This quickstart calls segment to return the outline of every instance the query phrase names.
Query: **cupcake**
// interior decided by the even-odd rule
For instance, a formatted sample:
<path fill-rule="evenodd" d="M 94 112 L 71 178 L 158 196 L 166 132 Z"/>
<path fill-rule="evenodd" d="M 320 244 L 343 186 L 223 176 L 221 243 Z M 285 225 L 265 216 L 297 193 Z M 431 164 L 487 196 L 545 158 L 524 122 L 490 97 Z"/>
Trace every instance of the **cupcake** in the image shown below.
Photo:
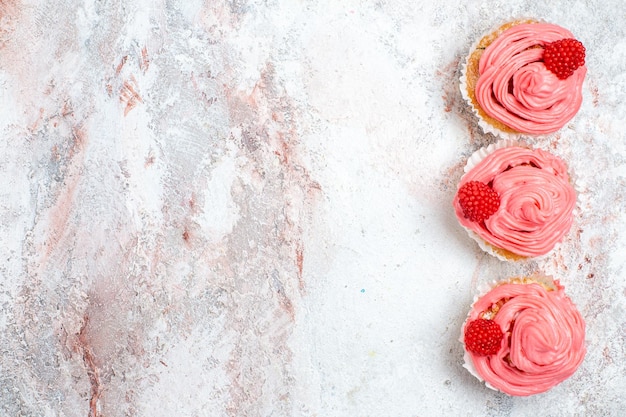
<path fill-rule="evenodd" d="M 576 200 L 576 193 L 571 183 L 565 163 L 558 157 L 546 151 L 532 148 L 522 142 L 501 140 L 477 151 L 469 158 L 452 204 L 458 221 L 483 250 L 503 260 L 517 261 L 546 255 L 561 241 L 571 228 Z"/>
<path fill-rule="evenodd" d="M 583 318 L 571 300 L 565 295 L 563 286 L 549 277 L 536 276 L 510 279 L 493 285 L 490 290 L 475 300 L 463 326 L 461 338 L 465 351 L 465 368 L 489 387 L 513 396 L 527 396 L 545 392 L 573 375 L 582 362 L 586 352 L 584 343 L 585 325 Z"/>
<path fill-rule="evenodd" d="M 517 137 L 521 134 L 540 135 L 552 133 L 562 128 L 578 111 L 582 102 L 582 86 L 586 72 L 584 47 L 570 31 L 554 24 L 538 22 L 534 20 L 518 20 L 504 24 L 491 33 L 481 38 L 472 48 L 462 70 L 461 83 L 461 92 L 479 119 L 479 124 L 483 130 L 505 138 Z"/>

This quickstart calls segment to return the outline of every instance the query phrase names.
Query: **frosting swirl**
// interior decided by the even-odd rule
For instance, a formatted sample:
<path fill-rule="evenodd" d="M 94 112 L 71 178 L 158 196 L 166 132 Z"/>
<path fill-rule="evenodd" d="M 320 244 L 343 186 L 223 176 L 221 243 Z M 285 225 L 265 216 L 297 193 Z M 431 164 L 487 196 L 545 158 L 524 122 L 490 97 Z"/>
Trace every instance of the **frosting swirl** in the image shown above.
<path fill-rule="evenodd" d="M 582 85 L 586 72 L 586 66 L 581 66 L 568 78 L 560 79 L 544 66 L 543 59 L 543 46 L 553 41 L 573 37 L 572 33 L 557 25 L 545 23 L 526 23 L 513 26 L 505 31 L 492 43 L 486 48 L 479 61 L 479 75 L 475 91 L 476 99 L 486 114 L 517 131 L 533 134 L 546 134 L 556 131 L 565 125 L 578 111 L 582 102 Z"/>
<path fill-rule="evenodd" d="M 499 351 L 496 355 L 482 356 L 467 352 L 478 375 L 492 387 L 510 395 L 525 396 L 544 392 L 568 378 L 572 375 L 583 361 L 586 351 L 584 344 L 585 332 L 584 320 L 570 299 L 565 295 L 563 287 L 556 281 L 556 290 L 549 290 L 537 283 L 506 283 L 497 286 L 474 303 L 467 322 L 482 317 L 486 314 L 497 323 L 505 334 Z M 490 312 L 497 305 L 495 313 Z"/>
<path fill-rule="evenodd" d="M 469 181 L 480 181 L 491 186 L 500 195 L 500 205 L 498 210 L 483 222 L 473 222 L 465 217 L 457 194 L 453 202 L 456 214 L 460 224 L 494 247 L 503 249 L 523 257 L 532 257 L 546 254 L 560 241 L 569 230 L 573 221 L 573 211 L 576 200 L 576 193 L 569 181 L 566 165 L 561 159 L 545 151 L 538 149 L 530 149 L 519 146 L 508 146 L 493 151 L 464 175 L 459 184 L 459 188 Z"/>

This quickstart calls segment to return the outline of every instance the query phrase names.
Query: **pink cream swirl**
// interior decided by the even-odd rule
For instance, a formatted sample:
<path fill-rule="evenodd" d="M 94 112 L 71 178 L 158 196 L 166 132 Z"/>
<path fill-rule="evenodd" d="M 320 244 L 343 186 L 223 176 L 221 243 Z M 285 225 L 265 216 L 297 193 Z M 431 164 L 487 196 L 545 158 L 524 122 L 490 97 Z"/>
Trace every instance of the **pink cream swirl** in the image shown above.
<path fill-rule="evenodd" d="M 516 25 L 505 31 L 492 43 L 486 48 L 479 61 L 479 77 L 475 88 L 476 99 L 485 113 L 517 131 L 532 134 L 545 134 L 555 132 L 565 125 L 578 111 L 582 102 L 582 86 L 586 71 L 586 66 L 579 67 L 570 77 L 562 80 L 545 67 L 543 60 L 543 46 L 553 41 L 574 37 L 570 31 L 553 24 L 535 23 Z"/>
<path fill-rule="evenodd" d="M 478 375 L 491 386 L 510 395 L 525 396 L 544 392 L 568 378 L 574 373 L 582 362 L 586 352 L 584 344 L 585 332 L 585 324 L 583 318 L 557 281 L 555 290 L 548 291 L 541 285 L 536 283 L 524 284 L 500 284 L 475 302 L 467 322 L 481 317 L 484 313 L 500 302 L 504 302 L 492 318 L 500 327 L 504 334 L 500 350 L 496 355 L 482 356 L 467 352 Z"/>
<path fill-rule="evenodd" d="M 546 151 L 518 146 L 510 146 L 494 150 L 465 174 L 461 180 L 459 188 L 469 181 L 479 181 L 489 185 L 500 195 L 500 208 L 483 222 L 473 222 L 465 217 L 457 195 L 453 202 L 457 217 L 461 225 L 475 233 L 481 239 L 498 248 L 504 249 L 524 257 L 534 257 L 546 254 L 559 242 L 570 229 L 573 219 L 573 211 L 576 200 L 576 193 L 569 181 L 566 166 L 562 160 Z"/>

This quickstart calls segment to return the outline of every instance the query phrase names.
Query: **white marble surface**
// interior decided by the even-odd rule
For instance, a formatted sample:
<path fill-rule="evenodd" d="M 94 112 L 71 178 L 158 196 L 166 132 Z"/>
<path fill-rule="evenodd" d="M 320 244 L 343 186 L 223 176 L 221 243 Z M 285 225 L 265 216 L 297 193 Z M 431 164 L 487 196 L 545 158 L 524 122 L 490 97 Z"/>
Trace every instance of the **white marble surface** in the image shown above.
<path fill-rule="evenodd" d="M 623 416 L 626 412 L 626 197 L 625 193 L 626 155 L 626 3 L 620 0 L 528 1 L 419 1 L 191 0 L 187 1 L 111 0 L 7 0 L 0 2 L 0 168 L 2 179 L 0 206 L 0 416 L 353 416 Z M 495 138 L 481 134 L 458 92 L 459 62 L 477 36 L 511 16 L 533 16 L 568 27 L 586 45 L 588 69 L 582 110 L 560 133 L 531 141 L 563 157 L 577 177 L 580 203 L 572 233 L 550 257 L 522 265 L 506 264 L 481 252 L 458 226 L 450 204 L 467 155 Z M 586 319 L 588 355 L 577 374 L 547 393 L 528 398 L 512 398 L 485 388 L 462 368 L 462 349 L 457 335 L 478 284 L 537 269 L 559 276 Z"/>

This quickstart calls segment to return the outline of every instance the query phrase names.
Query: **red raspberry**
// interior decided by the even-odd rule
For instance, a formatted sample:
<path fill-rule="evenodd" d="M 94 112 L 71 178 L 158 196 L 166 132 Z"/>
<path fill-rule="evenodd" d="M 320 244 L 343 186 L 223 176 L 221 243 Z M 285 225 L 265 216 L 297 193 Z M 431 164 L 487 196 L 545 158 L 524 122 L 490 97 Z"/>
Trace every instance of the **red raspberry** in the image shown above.
<path fill-rule="evenodd" d="M 473 353 L 484 356 L 496 354 L 500 349 L 502 340 L 504 335 L 499 325 L 494 320 L 480 319 L 471 321 L 466 327 L 464 334 L 464 339 L 466 350 Z"/>
<path fill-rule="evenodd" d="M 560 79 L 565 79 L 572 75 L 576 69 L 585 64 L 585 48 L 582 43 L 575 39 L 570 38 L 555 41 L 545 45 L 543 58 L 546 68 L 555 74 Z"/>
<path fill-rule="evenodd" d="M 475 222 L 481 222 L 488 218 L 498 210 L 500 203 L 500 199 L 498 193 L 487 184 L 477 181 L 469 181 L 462 186 L 458 191 L 457 196 L 465 217 Z"/>

